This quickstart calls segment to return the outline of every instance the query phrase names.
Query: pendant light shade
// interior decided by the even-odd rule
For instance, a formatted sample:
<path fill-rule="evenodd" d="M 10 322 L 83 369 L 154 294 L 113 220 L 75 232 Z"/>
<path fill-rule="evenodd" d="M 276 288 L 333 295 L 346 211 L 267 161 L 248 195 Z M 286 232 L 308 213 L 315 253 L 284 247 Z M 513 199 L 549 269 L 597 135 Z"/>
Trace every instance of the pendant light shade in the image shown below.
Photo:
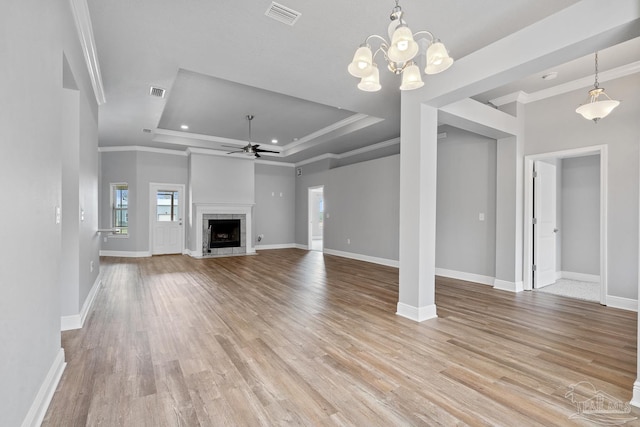
<path fill-rule="evenodd" d="M 590 91 L 589 94 L 590 96 L 587 102 L 576 109 L 576 113 L 581 114 L 586 119 L 596 122 L 610 114 L 620 103 L 619 101 L 610 99 L 601 87 Z M 603 95 L 608 99 L 602 100 L 598 100 L 599 95 Z"/>
<path fill-rule="evenodd" d="M 393 34 L 391 45 L 388 50 L 387 54 L 390 60 L 397 63 L 404 63 L 414 58 L 418 52 L 419 48 L 418 44 L 415 41 L 410 29 L 405 25 L 401 25 L 396 28 Z"/>
<path fill-rule="evenodd" d="M 366 76 L 362 77 L 361 81 L 358 85 L 359 89 L 364 91 L 371 92 L 379 91 L 381 89 L 381 85 L 379 81 L 379 71 L 375 62 L 372 66 L 370 74 Z"/>
<path fill-rule="evenodd" d="M 355 77 L 361 78 L 369 75 L 372 71 L 372 53 L 370 48 L 365 45 L 358 48 L 355 53 L 352 62 L 349 64 L 348 69 L 349 73 Z"/>
<path fill-rule="evenodd" d="M 438 40 L 429 47 L 426 54 L 427 64 L 425 70 L 425 74 L 436 74 L 446 70 L 453 64 L 453 59 L 449 55 L 446 48 L 443 43 Z"/>
<path fill-rule="evenodd" d="M 589 91 L 587 101 L 576 109 L 576 113 L 581 114 L 585 119 L 592 120 L 596 123 L 601 119 L 610 114 L 620 103 L 619 101 L 611 99 L 605 92 L 604 88 L 599 88 L 598 75 L 598 51 L 595 54 L 595 79 L 594 88 Z M 603 100 L 599 98 L 603 96 Z"/>
<path fill-rule="evenodd" d="M 424 84 L 421 77 L 420 71 L 418 65 L 412 64 L 404 69 L 402 76 L 402 83 L 400 87 L 401 90 L 411 90 L 419 88 L 423 86 Z"/>

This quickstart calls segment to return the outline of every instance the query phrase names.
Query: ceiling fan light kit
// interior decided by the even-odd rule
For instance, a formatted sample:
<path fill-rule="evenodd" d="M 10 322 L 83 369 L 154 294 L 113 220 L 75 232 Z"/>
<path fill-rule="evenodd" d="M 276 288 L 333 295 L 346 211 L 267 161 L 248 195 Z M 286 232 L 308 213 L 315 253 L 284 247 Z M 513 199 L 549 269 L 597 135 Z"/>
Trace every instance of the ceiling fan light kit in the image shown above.
<path fill-rule="evenodd" d="M 415 37 L 420 37 L 428 41 L 425 57 L 425 74 L 436 74 L 446 70 L 452 65 L 453 61 L 443 43 L 430 32 L 425 30 L 412 33 L 403 17 L 404 13 L 396 0 L 396 5 L 393 9 L 390 16 L 391 22 L 388 28 L 390 43 L 383 37 L 375 34 L 368 36 L 355 52 L 352 62 L 348 66 L 348 72 L 353 76 L 361 79 L 358 88 L 364 91 L 377 91 L 381 89 L 379 78 L 379 72 L 375 61 L 377 54 L 382 54 L 389 70 L 395 74 L 402 74 L 401 90 L 411 90 L 419 88 L 424 85 L 419 67 L 414 60 L 421 49 Z M 371 45 L 371 41 L 377 41 L 380 45 L 374 52 Z"/>
<path fill-rule="evenodd" d="M 595 54 L 595 81 L 593 89 L 589 90 L 587 99 L 585 103 L 581 105 L 576 109 L 576 113 L 581 114 L 585 119 L 592 120 L 596 123 L 601 119 L 610 114 L 620 103 L 618 100 L 613 100 L 605 93 L 604 88 L 599 88 L 598 75 L 598 51 Z M 604 99 L 600 99 L 601 95 Z"/>
<path fill-rule="evenodd" d="M 255 158 L 259 158 L 261 157 L 259 153 L 280 153 L 277 151 L 267 150 L 258 148 L 261 144 L 252 144 L 251 123 L 255 116 L 251 115 L 247 115 L 246 118 L 248 122 L 249 131 L 248 144 L 239 150 L 229 152 L 226 154 L 233 154 L 242 153 L 249 157 Z"/>

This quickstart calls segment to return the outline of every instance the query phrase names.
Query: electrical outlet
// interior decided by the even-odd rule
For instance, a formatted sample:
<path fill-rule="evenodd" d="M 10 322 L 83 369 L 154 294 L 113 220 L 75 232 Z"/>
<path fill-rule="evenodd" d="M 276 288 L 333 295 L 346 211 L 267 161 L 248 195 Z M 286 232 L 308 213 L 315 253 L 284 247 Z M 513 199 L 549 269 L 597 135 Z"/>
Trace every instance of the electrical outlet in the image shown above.
<path fill-rule="evenodd" d="M 483 213 L 479 213 L 479 221 L 484 221 L 485 219 L 485 214 Z"/>
<path fill-rule="evenodd" d="M 105 236 L 104 235 L 103 241 L 105 244 L 108 240 L 109 239 Z"/>
<path fill-rule="evenodd" d="M 80 218 L 81 222 L 84 222 L 85 218 L 85 213 L 84 209 L 81 209 L 80 214 Z"/>
<path fill-rule="evenodd" d="M 350 245 L 351 243 L 351 242 L 350 238 L 347 238 L 347 244 Z"/>
<path fill-rule="evenodd" d="M 56 206 L 55 209 L 55 222 L 56 224 L 60 224 L 61 222 L 61 208 L 58 206 Z"/>
<path fill-rule="evenodd" d="M 90 261 L 90 272 L 93 272 L 94 270 L 94 261 L 92 261 L 94 260 Z"/>

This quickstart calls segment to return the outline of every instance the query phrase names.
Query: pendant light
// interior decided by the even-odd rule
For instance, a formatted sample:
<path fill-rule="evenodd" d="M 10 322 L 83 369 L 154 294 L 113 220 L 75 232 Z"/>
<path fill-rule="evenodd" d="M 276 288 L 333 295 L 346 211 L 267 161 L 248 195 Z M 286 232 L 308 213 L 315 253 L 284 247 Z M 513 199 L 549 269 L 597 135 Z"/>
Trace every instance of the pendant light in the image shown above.
<path fill-rule="evenodd" d="M 581 114 L 585 119 L 592 120 L 596 123 L 601 119 L 610 114 L 620 103 L 618 100 L 613 100 L 605 93 L 604 88 L 599 88 L 598 75 L 598 51 L 595 54 L 595 79 L 594 88 L 589 91 L 587 101 L 576 109 L 576 113 Z"/>

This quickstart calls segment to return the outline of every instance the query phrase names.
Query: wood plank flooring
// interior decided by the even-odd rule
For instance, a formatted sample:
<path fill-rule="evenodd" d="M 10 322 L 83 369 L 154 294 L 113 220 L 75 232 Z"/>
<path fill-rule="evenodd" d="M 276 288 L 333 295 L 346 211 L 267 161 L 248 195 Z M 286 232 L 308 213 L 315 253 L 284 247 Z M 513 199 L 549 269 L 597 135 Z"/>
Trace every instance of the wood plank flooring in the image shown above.
<path fill-rule="evenodd" d="M 142 259 L 102 258 L 102 286 L 83 330 L 64 332 L 62 338 L 68 364 L 44 421 L 44 426 L 256 426 L 260 425 L 367 426 L 443 425 L 509 426 L 594 425 L 571 417 L 577 410 L 576 404 L 565 396 L 571 385 L 585 381 L 618 400 L 628 402 L 636 375 L 636 314 L 591 303 L 538 293 L 514 294 L 467 282 L 438 278 L 435 292 L 439 318 L 419 324 L 395 315 L 398 290 L 397 269 L 295 249 L 262 251 L 256 256 L 196 260 L 185 256 L 162 256 Z M 640 416 L 635 409 L 629 416 Z"/>

